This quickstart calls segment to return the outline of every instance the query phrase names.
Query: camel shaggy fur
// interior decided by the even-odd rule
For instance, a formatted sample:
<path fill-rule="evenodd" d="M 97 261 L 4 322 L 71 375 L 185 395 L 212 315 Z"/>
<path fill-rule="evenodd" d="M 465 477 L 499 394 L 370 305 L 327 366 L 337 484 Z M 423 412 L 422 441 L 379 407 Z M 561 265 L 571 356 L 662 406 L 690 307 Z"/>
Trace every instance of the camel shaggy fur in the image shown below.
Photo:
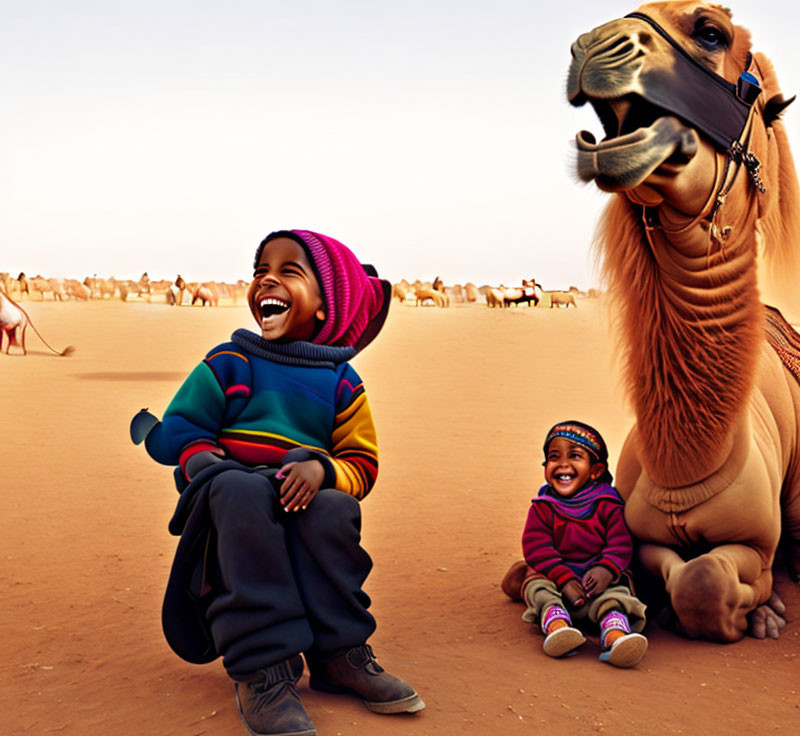
<path fill-rule="evenodd" d="M 765 308 L 758 293 L 777 295 L 780 309 L 794 307 L 800 258 L 800 192 L 781 114 L 785 106 L 772 65 L 762 53 L 750 54 L 749 32 L 733 24 L 730 12 L 721 6 L 695 2 L 668 2 L 643 5 L 636 15 L 609 22 L 579 37 L 573 45 L 567 95 L 574 106 L 590 101 L 604 125 L 606 138 L 598 144 L 587 132 L 577 136 L 579 176 L 613 195 L 600 226 L 599 241 L 612 303 L 620 306 L 619 331 L 628 391 L 637 420 L 621 451 L 615 481 L 626 502 L 625 517 L 632 532 L 641 542 L 639 560 L 644 569 L 661 582 L 680 629 L 686 636 L 733 642 L 744 635 L 779 637 L 785 607 L 774 591 L 772 570 L 781 535 L 786 543 L 784 558 L 795 581 L 800 569 L 800 337 L 774 312 Z M 734 114 L 743 116 L 729 144 L 718 141 Z M 749 109 L 751 81 L 736 84 L 746 69 L 762 90 Z M 705 100 L 697 110 L 686 105 L 687 91 Z M 713 111 L 711 126 L 704 118 L 703 106 Z"/>

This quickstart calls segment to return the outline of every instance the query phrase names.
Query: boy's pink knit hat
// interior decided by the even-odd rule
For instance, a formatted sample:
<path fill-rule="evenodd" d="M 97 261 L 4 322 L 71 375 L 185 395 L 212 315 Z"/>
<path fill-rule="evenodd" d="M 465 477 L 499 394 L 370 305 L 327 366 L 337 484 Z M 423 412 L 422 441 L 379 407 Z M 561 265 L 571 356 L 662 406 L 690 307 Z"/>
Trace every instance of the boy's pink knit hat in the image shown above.
<path fill-rule="evenodd" d="M 257 256 L 257 261 L 264 244 L 278 237 L 291 237 L 303 246 L 316 273 L 325 305 L 326 319 L 317 335 L 312 339 L 312 343 L 353 347 L 358 352 L 371 342 L 383 327 L 391 301 L 391 285 L 388 281 L 377 278 L 377 274 L 372 267 L 362 265 L 349 248 L 335 239 L 322 234 L 306 230 L 286 230 L 273 232 L 263 240 Z"/>

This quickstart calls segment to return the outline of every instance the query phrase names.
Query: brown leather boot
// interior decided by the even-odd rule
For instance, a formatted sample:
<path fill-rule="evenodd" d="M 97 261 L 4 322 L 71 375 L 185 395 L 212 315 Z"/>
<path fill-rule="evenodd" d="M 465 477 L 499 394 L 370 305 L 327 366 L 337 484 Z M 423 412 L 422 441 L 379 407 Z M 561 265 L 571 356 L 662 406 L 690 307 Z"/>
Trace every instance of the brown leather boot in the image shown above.
<path fill-rule="evenodd" d="M 337 694 L 347 693 L 354 694 L 361 698 L 367 707 L 377 713 L 388 714 L 420 711 L 426 706 L 414 689 L 409 684 L 386 672 L 377 662 L 370 646 L 365 644 L 353 648 L 331 662 L 323 663 L 310 662 L 310 686 L 314 689 Z"/>
<path fill-rule="evenodd" d="M 515 601 L 522 601 L 521 589 L 529 568 L 527 564 L 524 560 L 519 560 L 514 563 L 505 574 L 501 582 L 501 589 L 508 597 Z"/>
<path fill-rule="evenodd" d="M 295 686 L 303 671 L 303 659 L 298 655 L 290 659 L 271 666 L 254 674 L 252 678 L 235 682 L 235 692 L 238 709 L 245 726 L 251 736 L 316 736 L 317 732 L 301 702 Z"/>

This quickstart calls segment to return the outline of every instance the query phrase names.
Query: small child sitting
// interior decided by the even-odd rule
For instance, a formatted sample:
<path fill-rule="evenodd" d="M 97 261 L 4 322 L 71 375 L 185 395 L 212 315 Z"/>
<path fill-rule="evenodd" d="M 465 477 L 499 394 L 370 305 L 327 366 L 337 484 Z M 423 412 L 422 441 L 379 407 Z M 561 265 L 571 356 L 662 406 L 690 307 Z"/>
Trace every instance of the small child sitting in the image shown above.
<path fill-rule="evenodd" d="M 522 619 L 538 623 L 544 636 L 543 649 L 550 656 L 561 657 L 570 653 L 586 641 L 583 633 L 573 626 L 573 619 L 600 625 L 601 661 L 620 667 L 632 667 L 640 662 L 647 650 L 647 639 L 640 632 L 645 626 L 645 606 L 632 593 L 628 568 L 632 557 L 632 540 L 623 518 L 623 500 L 611 483 L 606 445 L 601 435 L 593 428 L 576 420 L 558 423 L 548 432 L 544 445 L 544 474 L 546 483 L 532 501 L 522 538 L 524 561 L 515 563 L 503 579 L 502 588 L 511 598 L 521 598 L 528 607 Z"/>
<path fill-rule="evenodd" d="M 373 563 L 360 544 L 360 501 L 373 488 L 378 470 L 377 441 L 371 410 L 361 379 L 348 361 L 377 335 L 384 323 L 391 298 L 391 286 L 361 264 L 347 247 L 330 237 L 304 230 L 274 231 L 259 244 L 247 300 L 260 333 L 239 329 L 229 341 L 212 349 L 181 386 L 160 421 L 144 410 L 134 417 L 130 433 L 156 461 L 174 466 L 181 496 L 169 531 L 181 535 L 165 597 L 162 619 L 167 641 L 182 658 L 195 663 L 209 662 L 219 656 L 234 685 L 239 712 L 249 733 L 258 736 L 312 736 L 316 731 L 298 696 L 296 685 L 307 663 L 311 689 L 358 695 L 371 710 L 380 713 L 416 712 L 425 706 L 412 686 L 380 667 L 367 640 L 376 626 L 363 585 Z"/>

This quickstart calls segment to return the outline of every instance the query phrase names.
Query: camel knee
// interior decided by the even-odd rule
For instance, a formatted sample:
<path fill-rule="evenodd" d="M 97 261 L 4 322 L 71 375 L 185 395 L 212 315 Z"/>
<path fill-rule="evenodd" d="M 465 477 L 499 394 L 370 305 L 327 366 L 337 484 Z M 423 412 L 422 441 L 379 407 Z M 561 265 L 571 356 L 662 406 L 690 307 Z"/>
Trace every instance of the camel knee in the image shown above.
<path fill-rule="evenodd" d="M 745 634 L 747 626 L 746 615 L 748 611 L 737 571 L 725 560 L 708 555 L 704 555 L 690 561 L 671 576 L 668 585 L 671 603 L 683 631 L 688 636 L 694 638 L 702 637 L 714 640 L 730 642 L 738 640 Z"/>

